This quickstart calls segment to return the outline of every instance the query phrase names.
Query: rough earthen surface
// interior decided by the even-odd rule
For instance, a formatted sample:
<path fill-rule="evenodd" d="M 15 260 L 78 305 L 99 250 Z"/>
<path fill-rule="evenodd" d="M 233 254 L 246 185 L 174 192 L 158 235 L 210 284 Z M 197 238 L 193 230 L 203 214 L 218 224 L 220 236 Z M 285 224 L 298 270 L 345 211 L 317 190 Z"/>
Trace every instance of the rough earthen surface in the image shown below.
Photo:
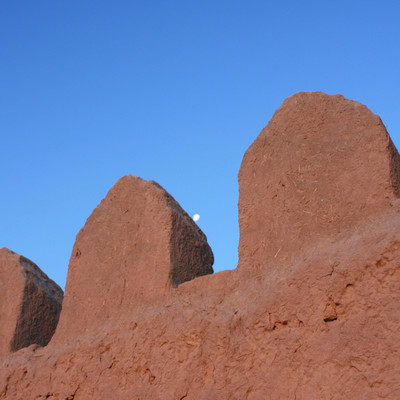
<path fill-rule="evenodd" d="M 36 265 L 29 260 L 3 247 L 0 252 L 0 358 L 28 346 L 35 344 L 42 346 L 47 345 L 55 331 L 62 305 L 63 293 L 60 287 L 46 276 Z"/>
<path fill-rule="evenodd" d="M 69 266 L 63 310 L 54 341 L 75 340 L 79 335 L 96 333 L 104 329 L 105 325 L 112 324 L 124 318 L 129 318 L 133 311 L 148 303 L 164 298 L 173 288 L 186 281 L 202 275 L 213 273 L 213 255 L 205 236 L 193 221 L 167 192 L 153 181 L 146 181 L 133 176 L 125 176 L 117 182 L 93 212 L 77 236 Z"/>
<path fill-rule="evenodd" d="M 286 99 L 274 116 L 245 154 L 239 174 L 239 211 L 240 237 L 239 252 L 240 266 L 263 266 L 266 259 L 287 260 L 292 254 L 296 259 L 301 248 L 321 238 L 333 237 L 351 228 L 373 215 L 390 207 L 391 200 L 399 196 L 399 156 L 391 141 L 381 120 L 364 106 L 339 95 L 330 96 L 323 93 L 307 93 L 303 92 Z"/>
<path fill-rule="evenodd" d="M 163 225 L 152 221 L 149 210 L 160 212 L 159 199 L 154 193 L 138 199 L 135 209 L 145 226 L 136 240 L 144 249 L 137 259 L 150 262 L 145 274 L 126 267 L 129 251 L 120 255 L 124 248 L 132 249 L 124 237 L 132 237 L 133 231 L 123 216 L 132 211 L 121 198 L 127 182 L 119 183 L 94 212 L 77 238 L 70 264 L 66 297 L 72 297 L 56 335 L 47 347 L 30 346 L 4 359 L 0 369 L 0 399 L 74 400 L 93 399 L 168 399 L 185 400 L 234 399 L 241 400 L 400 399 L 400 215 L 398 154 L 379 119 L 363 106 L 339 96 L 328 96 L 321 93 L 301 93 L 287 99 L 245 155 L 239 175 L 240 191 L 239 211 L 241 232 L 239 269 L 200 277 L 184 283 L 180 277 L 175 285 L 174 276 L 191 260 L 201 258 L 205 247 L 196 252 L 185 242 L 194 238 L 186 215 Z M 100 299 L 113 305 L 102 309 L 107 318 L 117 310 L 121 315 L 103 329 L 90 329 L 106 319 L 97 309 Z M 121 296 L 121 282 L 125 280 L 146 289 L 139 293 L 132 289 Z M 162 248 L 154 256 L 145 245 L 152 236 Z M 66 322 L 75 323 L 73 316 L 86 328 L 69 330 Z M 106 234 L 118 251 L 104 250 Z M 178 205 L 168 196 L 166 216 Z M 94 297 L 90 279 L 95 280 L 99 295 Z M 181 236 L 185 241 L 175 246 L 170 245 Z M 95 317 L 85 313 L 92 304 Z M 87 298 L 79 290 L 78 284 L 86 288 Z M 111 254 L 108 265 L 103 259 L 103 254 Z M 135 180 L 134 185 L 155 185 Z M 82 304 L 72 306 L 75 295 Z M 159 270 L 153 267 L 166 257 Z M 77 262 L 86 255 L 85 263 Z"/>

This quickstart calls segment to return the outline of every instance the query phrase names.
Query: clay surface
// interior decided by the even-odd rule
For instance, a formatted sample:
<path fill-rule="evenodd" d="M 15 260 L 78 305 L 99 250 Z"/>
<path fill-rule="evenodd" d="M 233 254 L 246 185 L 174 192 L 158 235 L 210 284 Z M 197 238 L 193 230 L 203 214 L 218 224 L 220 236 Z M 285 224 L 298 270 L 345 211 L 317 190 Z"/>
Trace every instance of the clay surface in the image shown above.
<path fill-rule="evenodd" d="M 52 400 L 115 399 L 158 399 L 195 400 L 224 399 L 276 400 L 365 399 L 400 399 L 400 237 L 399 156 L 379 118 L 359 103 L 320 93 L 300 93 L 286 100 L 245 155 L 239 174 L 240 193 L 239 206 L 240 231 L 239 269 L 205 276 L 211 257 L 205 239 L 175 202 L 156 184 L 128 176 L 119 181 L 91 216 L 77 238 L 69 268 L 65 304 L 56 334 L 46 347 L 29 346 L 4 358 L 0 367 L 0 399 L 48 399 Z"/>
<path fill-rule="evenodd" d="M 290 255 L 297 259 L 299 250 L 317 240 L 338 235 L 377 213 L 390 207 L 391 200 L 399 196 L 399 157 L 381 120 L 364 106 L 339 95 L 330 96 L 323 93 L 309 93 L 303 92 L 286 99 L 271 120 L 245 154 L 239 173 L 239 213 L 240 235 L 239 253 L 240 267 L 264 266 L 266 259 L 290 260 Z"/>
<path fill-rule="evenodd" d="M 36 265 L 29 260 L 3 247 L 0 252 L 0 358 L 27 346 L 34 344 L 44 346 L 48 344 L 55 331 L 62 305 L 63 293 L 60 287 L 46 276 Z"/>
<path fill-rule="evenodd" d="M 120 179 L 93 212 L 77 236 L 69 266 L 63 310 L 54 340 L 59 341 L 74 339 L 83 334 L 93 334 L 104 329 L 107 324 L 114 324 L 148 303 L 163 299 L 175 287 L 184 282 L 203 275 L 212 273 L 213 255 L 204 235 L 194 222 L 168 193 L 152 180 L 148 182 L 133 176 L 127 176 Z"/>

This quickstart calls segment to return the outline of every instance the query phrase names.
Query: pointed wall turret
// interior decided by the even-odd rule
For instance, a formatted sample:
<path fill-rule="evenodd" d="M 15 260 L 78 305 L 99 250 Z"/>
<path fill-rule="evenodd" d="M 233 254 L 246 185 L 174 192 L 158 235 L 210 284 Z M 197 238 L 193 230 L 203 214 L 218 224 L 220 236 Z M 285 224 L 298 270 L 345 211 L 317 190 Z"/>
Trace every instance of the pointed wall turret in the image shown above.
<path fill-rule="evenodd" d="M 213 255 L 204 234 L 173 198 L 160 186 L 152 181 L 146 181 L 133 176 L 125 176 L 118 181 L 88 219 L 86 223 L 77 236 L 69 266 L 64 304 L 59 326 L 54 340 L 66 340 L 88 332 L 96 332 L 106 324 L 130 315 L 133 310 L 164 296 L 175 287 L 184 282 L 203 275 L 212 273 Z"/>
<path fill-rule="evenodd" d="M 390 208 L 391 199 L 398 198 L 400 187 L 399 183 L 400 169 L 399 156 L 389 137 L 381 120 L 366 107 L 357 102 L 346 99 L 340 95 L 331 96 L 320 92 L 302 92 L 289 97 L 276 112 L 269 123 L 246 152 L 239 173 L 239 220 L 240 228 L 239 265 L 249 267 L 266 265 L 272 261 L 287 258 L 321 238 L 332 238 L 348 229 L 354 228 L 361 220 Z"/>

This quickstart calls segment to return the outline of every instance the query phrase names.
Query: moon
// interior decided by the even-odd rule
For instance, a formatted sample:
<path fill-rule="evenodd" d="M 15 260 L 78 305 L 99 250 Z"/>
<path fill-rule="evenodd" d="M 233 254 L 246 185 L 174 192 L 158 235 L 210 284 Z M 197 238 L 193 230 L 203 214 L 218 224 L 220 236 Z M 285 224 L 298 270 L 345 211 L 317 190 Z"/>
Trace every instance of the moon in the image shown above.
<path fill-rule="evenodd" d="M 198 214 L 194 214 L 193 216 L 193 220 L 196 222 L 200 219 L 200 215 Z"/>

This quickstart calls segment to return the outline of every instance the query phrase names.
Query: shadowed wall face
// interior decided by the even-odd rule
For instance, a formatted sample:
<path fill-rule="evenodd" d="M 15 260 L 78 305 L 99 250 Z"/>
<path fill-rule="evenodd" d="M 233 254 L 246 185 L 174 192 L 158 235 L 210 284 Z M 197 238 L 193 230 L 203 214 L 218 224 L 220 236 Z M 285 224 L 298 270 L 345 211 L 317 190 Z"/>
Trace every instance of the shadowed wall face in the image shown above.
<path fill-rule="evenodd" d="M 48 344 L 55 331 L 61 310 L 63 295 L 61 288 L 51 280 L 31 261 L 3 247 L 0 251 L 0 320 L 4 321 L 0 327 L 0 356 L 13 352 L 33 344 L 44 346 Z"/>
<path fill-rule="evenodd" d="M 55 332 L 61 310 L 62 303 L 54 300 L 52 296 L 47 293 L 42 291 L 35 285 L 31 281 L 27 281 L 24 290 L 20 314 L 17 320 L 14 336 L 11 342 L 11 351 L 15 351 L 33 344 L 37 344 L 43 347 L 47 345 Z"/>
<path fill-rule="evenodd" d="M 170 278 L 172 286 L 176 288 L 179 285 L 200 276 L 212 274 L 213 270 L 212 266 L 214 262 L 213 254 L 207 242 L 207 238 L 190 217 L 187 213 L 183 211 L 177 202 L 170 196 L 168 196 L 167 202 L 172 211 L 171 219 L 172 225 L 170 240 L 170 261 L 171 265 Z"/>

